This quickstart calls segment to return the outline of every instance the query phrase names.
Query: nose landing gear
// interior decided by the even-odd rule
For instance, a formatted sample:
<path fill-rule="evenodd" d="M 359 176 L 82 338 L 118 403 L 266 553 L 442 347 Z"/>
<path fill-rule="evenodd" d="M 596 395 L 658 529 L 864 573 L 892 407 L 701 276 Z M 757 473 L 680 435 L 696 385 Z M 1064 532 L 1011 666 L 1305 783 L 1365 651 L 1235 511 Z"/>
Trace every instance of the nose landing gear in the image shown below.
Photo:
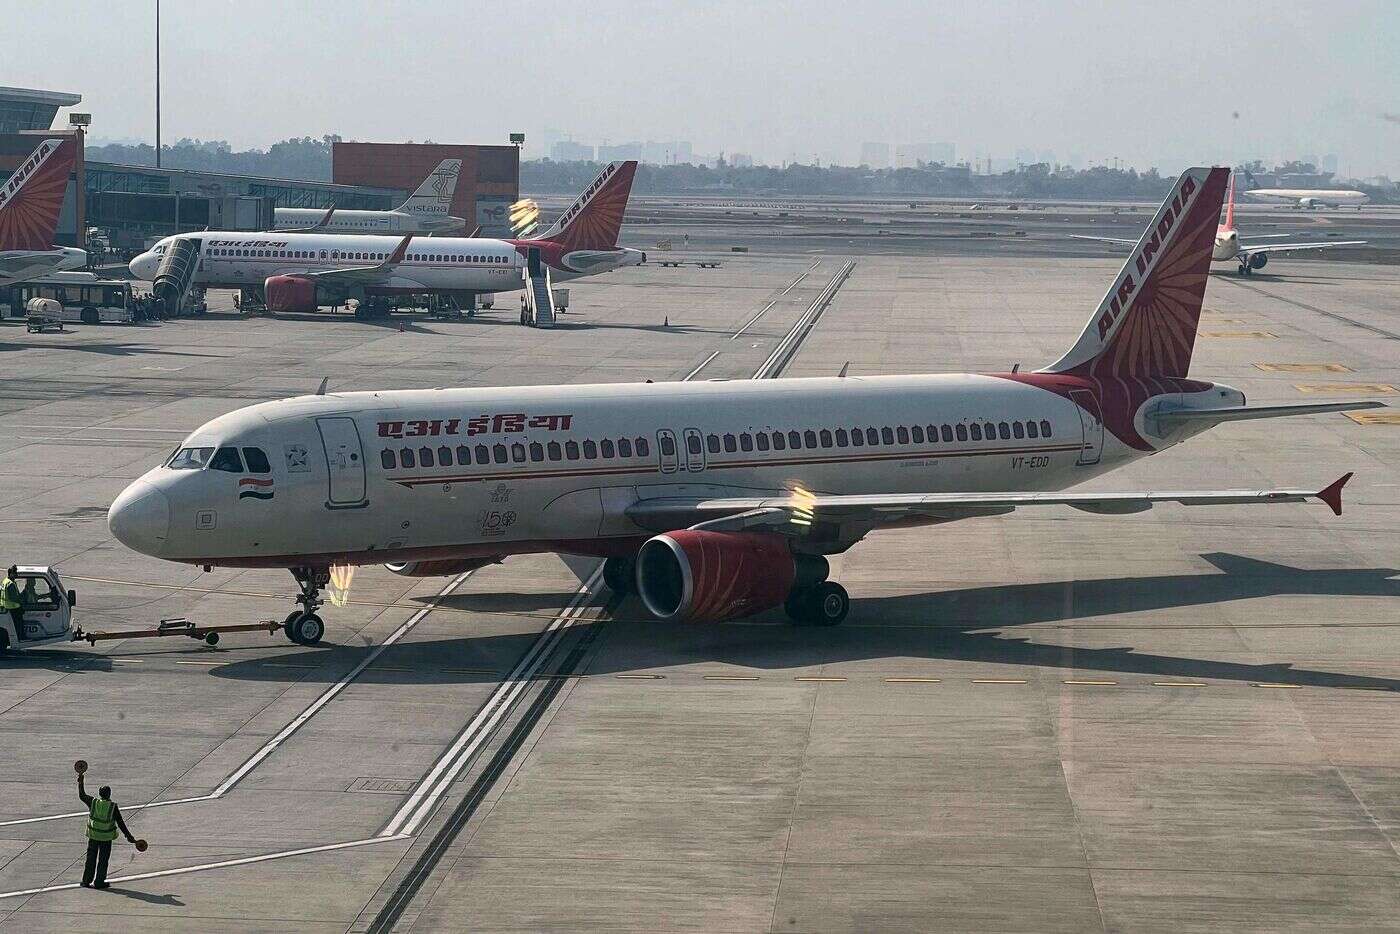
<path fill-rule="evenodd" d="M 290 569 L 301 591 L 296 600 L 302 607 L 287 616 L 283 624 L 284 631 L 288 639 L 294 643 L 307 646 L 319 643 L 325 632 L 324 622 L 316 612 L 324 603 L 320 596 L 320 590 L 329 583 L 329 569 L 307 567 Z"/>

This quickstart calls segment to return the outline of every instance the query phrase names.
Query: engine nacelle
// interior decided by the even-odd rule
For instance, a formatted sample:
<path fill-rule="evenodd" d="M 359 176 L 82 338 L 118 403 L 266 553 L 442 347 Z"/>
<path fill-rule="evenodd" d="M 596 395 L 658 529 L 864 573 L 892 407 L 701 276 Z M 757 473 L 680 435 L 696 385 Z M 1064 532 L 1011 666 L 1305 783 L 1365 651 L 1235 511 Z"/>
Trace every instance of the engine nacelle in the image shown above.
<path fill-rule="evenodd" d="M 716 622 L 750 615 L 783 603 L 797 581 L 799 560 L 791 552 L 785 538 L 771 534 L 682 530 L 655 536 L 643 544 L 636 560 L 638 593 L 648 610 L 663 621 Z"/>
<path fill-rule="evenodd" d="M 272 312 L 315 312 L 318 308 L 316 283 L 311 279 L 301 276 L 280 275 L 267 278 L 265 282 L 265 301 L 267 309 Z"/>
<path fill-rule="evenodd" d="M 1262 269 L 1267 265 L 1268 257 L 1266 253 L 1254 253 L 1249 258 L 1249 264 L 1252 269 Z"/>
<path fill-rule="evenodd" d="M 490 564 L 499 563 L 502 559 L 497 555 L 477 558 L 458 558 L 410 562 L 386 563 L 384 567 L 397 575 L 411 577 L 451 576 L 483 567 Z"/>

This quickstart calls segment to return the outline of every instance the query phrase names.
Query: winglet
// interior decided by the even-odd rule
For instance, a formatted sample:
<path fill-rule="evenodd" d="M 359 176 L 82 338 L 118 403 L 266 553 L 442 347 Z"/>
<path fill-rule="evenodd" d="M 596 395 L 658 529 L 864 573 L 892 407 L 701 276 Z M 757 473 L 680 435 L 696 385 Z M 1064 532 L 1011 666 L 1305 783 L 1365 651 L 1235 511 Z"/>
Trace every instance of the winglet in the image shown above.
<path fill-rule="evenodd" d="M 1341 497 L 1342 489 L 1355 473 L 1348 472 L 1316 494 L 1317 498 L 1326 503 L 1337 517 L 1341 515 Z"/>
<path fill-rule="evenodd" d="M 323 228 L 327 226 L 336 210 L 336 204 L 331 204 L 323 216 L 316 225 L 317 228 Z"/>
<path fill-rule="evenodd" d="M 386 261 L 384 265 L 390 265 L 403 262 L 410 243 L 413 238 L 413 233 L 405 236 Z"/>

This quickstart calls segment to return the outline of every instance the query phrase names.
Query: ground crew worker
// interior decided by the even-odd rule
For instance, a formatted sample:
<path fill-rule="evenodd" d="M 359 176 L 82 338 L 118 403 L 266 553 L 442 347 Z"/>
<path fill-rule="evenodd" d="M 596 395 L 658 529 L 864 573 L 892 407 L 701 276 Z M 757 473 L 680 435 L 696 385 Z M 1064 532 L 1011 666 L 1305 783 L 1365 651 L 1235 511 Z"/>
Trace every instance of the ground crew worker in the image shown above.
<path fill-rule="evenodd" d="M 17 575 L 17 566 L 10 566 L 4 579 L 0 583 L 0 608 L 9 613 L 14 624 L 16 635 L 20 638 L 24 638 L 23 619 L 23 605 L 20 592 L 15 579 Z"/>
<path fill-rule="evenodd" d="M 128 841 L 134 845 L 136 841 L 127 829 L 117 805 L 111 798 L 110 786 L 102 786 L 99 790 L 99 796 L 95 798 L 85 792 L 83 773 L 78 773 L 78 796 L 89 809 L 89 816 L 86 828 L 88 846 L 81 886 L 105 889 L 109 887 L 106 878 L 112 843 L 119 829 Z"/>

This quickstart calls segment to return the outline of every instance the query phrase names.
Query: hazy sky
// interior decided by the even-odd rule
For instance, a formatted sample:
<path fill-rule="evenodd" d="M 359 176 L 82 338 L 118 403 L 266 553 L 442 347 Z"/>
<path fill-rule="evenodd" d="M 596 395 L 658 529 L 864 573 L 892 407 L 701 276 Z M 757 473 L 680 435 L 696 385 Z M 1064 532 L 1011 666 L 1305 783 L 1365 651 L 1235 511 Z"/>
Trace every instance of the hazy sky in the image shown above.
<path fill-rule="evenodd" d="M 361 140 L 497 142 L 518 129 L 537 142 L 563 134 L 584 142 L 685 139 L 700 153 L 747 151 L 761 160 L 856 160 L 862 142 L 953 142 L 959 156 L 1010 156 L 1020 147 L 1172 168 L 1196 161 L 1338 152 L 1346 173 L 1400 175 L 1400 4 L 1394 0 L 1319 3 L 1155 2 L 737 2 L 678 4 L 592 0 L 586 3 L 311 0 L 165 0 L 163 7 L 163 135 L 167 143 L 188 136 L 262 147 L 284 137 L 333 133 Z M 0 84 L 78 91 L 99 138 L 152 137 L 153 0 L 0 0 L 7 33 Z"/>

